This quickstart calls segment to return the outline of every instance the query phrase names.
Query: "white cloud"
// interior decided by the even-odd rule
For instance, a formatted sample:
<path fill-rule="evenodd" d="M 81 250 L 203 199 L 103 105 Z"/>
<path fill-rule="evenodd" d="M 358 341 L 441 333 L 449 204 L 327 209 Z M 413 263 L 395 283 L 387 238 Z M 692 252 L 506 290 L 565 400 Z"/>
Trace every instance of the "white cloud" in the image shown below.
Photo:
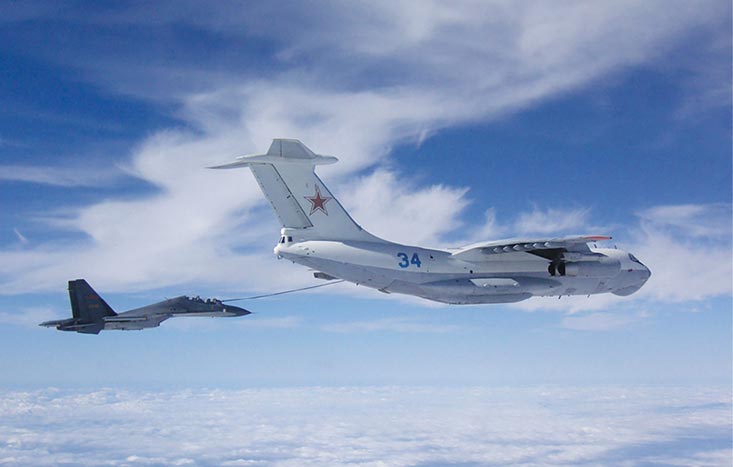
<path fill-rule="evenodd" d="M 513 230 L 522 234 L 543 234 L 579 231 L 587 226 L 590 210 L 581 208 L 571 209 L 548 209 L 544 211 L 536 208 L 533 211 L 519 215 L 514 224 Z"/>
<path fill-rule="evenodd" d="M 119 179 L 124 174 L 118 169 L 95 169 L 87 167 L 55 167 L 10 165 L 0 165 L 0 181 L 14 181 L 35 183 L 66 187 L 94 187 L 107 186 Z"/>
<path fill-rule="evenodd" d="M 648 313 L 637 313 L 631 314 L 622 312 L 617 310 L 616 312 L 602 312 L 586 314 L 574 314 L 563 318 L 562 323 L 562 327 L 573 330 L 584 331 L 605 331 L 625 327 L 640 320 L 648 317 Z"/>
<path fill-rule="evenodd" d="M 487 240 L 488 239 L 497 239 L 512 233 L 507 233 L 506 225 L 503 225 L 497 221 L 495 208 L 490 208 L 485 211 L 483 224 L 475 229 L 475 234 L 463 242 L 463 244 L 469 244 Z"/>
<path fill-rule="evenodd" d="M 524 301 L 509 306 L 528 311 L 562 311 L 570 315 L 582 312 L 587 312 L 621 308 L 627 307 L 637 296 L 627 297 L 621 297 L 610 294 L 588 296 L 564 296 L 558 299 L 558 297 L 534 297 L 530 300 Z"/>
<path fill-rule="evenodd" d="M 51 389 L 35 391 L 4 391 L 0 393 L 0 458 L 11 465 L 44 466 L 65 463 L 76 465 L 178 465 L 323 466 L 355 464 L 369 466 L 449 465 L 460 464 L 497 465 L 632 465 L 672 459 L 682 465 L 728 465 L 731 461 L 731 388 L 626 386 L 608 387 L 366 387 L 257 388 L 240 390 L 205 389 L 158 392 L 109 389 L 88 392 Z"/>
<path fill-rule="evenodd" d="M 465 197 L 467 189 L 447 187 L 442 185 L 434 185 L 422 188 L 406 183 L 394 173 L 383 170 L 379 170 L 369 175 L 352 181 L 347 189 L 343 186 L 344 203 L 352 209 L 354 218 L 369 231 L 378 236 L 398 242 L 415 245 L 437 245 L 442 235 L 455 230 L 461 226 L 460 215 L 469 202 Z"/>
<path fill-rule="evenodd" d="M 452 100 L 465 100 L 464 107 L 482 109 L 481 96 L 501 107 L 518 100 L 530 101 L 575 87 L 617 68 L 641 63 L 662 56 L 692 29 L 725 24 L 728 10 L 725 2 L 710 0 L 693 6 L 681 0 L 653 0 L 641 3 L 629 0 L 608 3 L 566 2 L 551 5 L 530 1 L 484 3 L 470 0 L 446 5 L 438 1 L 372 2 L 365 4 L 318 3 L 316 8 L 290 2 L 286 8 L 278 3 L 249 4 L 246 9 L 234 3 L 212 10 L 202 2 L 160 2 L 155 12 L 136 5 L 100 12 L 79 11 L 66 15 L 67 20 L 110 27 L 165 27 L 170 24 L 184 24 L 224 37 L 236 47 L 243 47 L 254 38 L 262 38 L 276 47 L 277 70 L 284 70 L 292 80 L 343 84 L 368 74 L 383 82 L 424 87 L 426 92 L 452 90 Z M 115 50 L 112 57 L 67 56 L 58 50 L 56 56 L 89 71 L 91 79 L 117 90 L 153 98 L 155 94 L 176 98 L 194 89 L 219 88 L 252 77 L 252 66 L 232 61 L 226 53 L 214 53 L 215 59 L 207 69 L 149 55 L 142 61 L 129 59 L 147 50 Z M 720 36 L 727 37 L 727 29 L 721 26 Z M 276 18 L 278 28 L 271 27 Z"/>
<path fill-rule="evenodd" d="M 240 321 L 239 323 L 242 327 L 251 328 L 271 328 L 286 329 L 299 327 L 302 323 L 303 319 L 301 316 L 286 316 L 274 318 L 262 318 L 257 315 L 253 315 L 246 321 Z"/>
<path fill-rule="evenodd" d="M 46 307 L 34 307 L 30 308 L 25 307 L 14 311 L 0 311 L 0 324 L 10 325 L 24 327 L 37 327 L 40 322 L 64 318 L 68 316 L 61 316 L 56 310 Z"/>
<path fill-rule="evenodd" d="M 663 229 L 669 230 L 673 229 L 685 235 L 692 237 L 699 237 L 720 238 L 724 241 L 730 242 L 731 232 L 731 205 L 724 203 L 717 203 L 713 204 L 693 204 L 657 206 L 640 211 L 637 215 L 643 222 L 647 228 L 656 230 Z"/>
<path fill-rule="evenodd" d="M 712 204 L 656 206 L 640 213 L 641 223 L 635 234 L 634 251 L 652 271 L 652 277 L 639 293 L 640 297 L 676 302 L 690 300 L 698 300 L 713 296 L 730 295 L 733 290 L 733 251 L 731 247 L 731 204 Z"/>
<path fill-rule="evenodd" d="M 232 41 L 258 34 L 277 41 L 279 66 L 266 74 L 192 70 L 181 63 L 169 68 L 151 60 L 115 60 L 83 54 L 63 59 L 87 72 L 94 84 L 152 99 L 160 97 L 174 101 L 187 127 L 160 131 L 137 145 L 124 170 L 159 189 L 155 194 L 113 197 L 59 213 L 51 226 L 82 235 L 83 240 L 36 243 L 21 250 L 0 250 L 2 294 L 56 289 L 70 277 L 86 277 L 103 290 L 135 290 L 191 283 L 215 284 L 224 290 L 249 289 L 274 290 L 272 280 L 286 266 L 273 260 L 270 251 L 279 231 L 272 214 L 266 209 L 254 179 L 245 171 L 206 171 L 202 167 L 228 161 L 235 154 L 264 151 L 273 136 L 298 137 L 318 152 L 340 156 L 343 162 L 323 169 L 324 178 L 336 187 L 353 187 L 359 196 L 341 195 L 367 229 L 410 242 L 436 242 L 460 222 L 459 214 L 467 203 L 464 187 L 401 185 L 392 171 L 382 168 L 365 177 L 361 170 L 384 162 L 392 147 L 457 124 L 496 117 L 589 84 L 601 77 L 656 58 L 693 28 L 718 21 L 719 1 L 691 7 L 687 2 L 616 2 L 592 5 L 578 1 L 549 6 L 534 2 L 480 4 L 469 2 L 455 8 L 436 3 L 376 3 L 367 7 L 324 4 L 316 8 L 260 6 L 212 9 L 202 4 L 162 4 L 153 12 L 132 7 L 100 16 L 69 12 L 65 20 L 107 25 L 136 24 L 149 27 L 174 21 L 233 36 Z M 521 232 L 573 229 L 586 221 L 587 211 L 546 211 L 521 216 L 514 227 Z M 41 169 L 16 168 L 14 178 L 66 185 L 82 182 Z M 379 83 L 368 88 L 348 70 L 381 77 Z M 384 189 L 393 204 L 375 203 L 368 209 L 365 200 L 376 200 Z M 306 284 L 309 274 L 291 276 L 290 286 Z M 421 224 L 417 231 L 402 219 Z M 271 19 L 276 17 L 280 27 L 271 29 Z M 162 90 L 152 83 L 165 83 Z"/>
<path fill-rule="evenodd" d="M 16 236 L 21 244 L 26 244 L 28 243 L 28 239 L 16 228 L 13 228 L 13 231 Z"/>
<path fill-rule="evenodd" d="M 542 208 L 536 205 L 529 211 L 520 211 L 510 218 L 504 219 L 498 219 L 495 210 L 491 208 L 486 210 L 483 224 L 471 229 L 472 234 L 461 243 L 468 244 L 483 241 L 509 237 L 515 238 L 519 236 L 528 237 L 556 237 L 564 235 L 579 234 L 607 233 L 608 228 L 592 224 L 592 209 L 581 207 L 568 208 L 564 207 L 548 207 Z"/>

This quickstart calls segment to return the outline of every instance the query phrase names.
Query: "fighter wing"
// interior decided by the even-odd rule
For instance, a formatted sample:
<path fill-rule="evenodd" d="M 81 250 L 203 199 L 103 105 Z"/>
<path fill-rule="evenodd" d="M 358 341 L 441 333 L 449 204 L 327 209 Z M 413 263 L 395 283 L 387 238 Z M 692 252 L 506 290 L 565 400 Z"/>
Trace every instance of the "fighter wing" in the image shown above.
<path fill-rule="evenodd" d="M 138 330 L 160 326 L 159 325 L 171 316 L 168 314 L 151 314 L 153 313 L 145 315 L 129 316 L 122 314 L 112 317 L 107 317 L 103 319 L 107 329 L 130 330 Z"/>
<path fill-rule="evenodd" d="M 543 256 L 548 256 L 554 252 L 586 254 L 592 253 L 586 243 L 598 241 L 611 240 L 611 236 L 586 235 L 547 239 L 512 239 L 478 243 L 452 251 L 452 256 L 468 261 L 485 259 L 486 255 L 493 255 L 516 252 L 526 252 L 533 253 Z"/>
<path fill-rule="evenodd" d="M 156 319 L 159 317 L 155 315 L 151 314 L 150 315 L 134 316 L 128 316 L 120 315 L 113 317 L 104 318 L 104 322 L 111 323 L 127 323 L 144 322 Z"/>

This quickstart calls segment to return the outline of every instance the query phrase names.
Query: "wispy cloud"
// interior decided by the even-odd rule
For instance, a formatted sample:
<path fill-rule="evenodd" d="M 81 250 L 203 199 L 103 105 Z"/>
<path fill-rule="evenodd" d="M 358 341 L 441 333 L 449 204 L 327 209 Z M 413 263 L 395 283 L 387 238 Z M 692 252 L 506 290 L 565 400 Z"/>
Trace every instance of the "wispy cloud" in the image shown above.
<path fill-rule="evenodd" d="M 63 318 L 56 310 L 46 307 L 22 307 L 17 310 L 9 311 L 0 311 L 0 324 L 24 327 L 29 328 L 37 327 L 40 322 Z"/>
<path fill-rule="evenodd" d="M 535 205 L 530 211 L 519 211 L 512 216 L 501 218 L 497 217 L 495 210 L 491 208 L 486 210 L 483 223 L 471 229 L 472 234 L 463 240 L 462 244 L 467 244 L 494 239 L 523 236 L 540 237 L 557 237 L 570 234 L 581 234 L 606 233 L 607 227 L 601 227 L 593 223 L 592 210 L 586 207 L 540 207 Z"/>
<path fill-rule="evenodd" d="M 541 210 L 536 208 L 530 212 L 520 214 L 514 223 L 512 230 L 522 234 L 555 234 L 564 232 L 566 233 L 584 228 L 588 225 L 590 210 L 586 208 L 564 209 L 553 209 Z"/>
<path fill-rule="evenodd" d="M 459 325 L 426 322 L 413 319 L 403 318 L 384 318 L 380 319 L 330 324 L 322 326 L 322 330 L 329 332 L 346 333 L 371 332 L 384 331 L 402 333 L 446 333 L 458 331 L 462 329 Z"/>
<path fill-rule="evenodd" d="M 466 198 L 467 189 L 436 185 L 424 187 L 417 187 L 401 181 L 394 173 L 383 170 L 378 170 L 370 175 L 351 181 L 348 189 L 344 189 L 344 202 L 352 208 L 354 217 L 371 232 L 394 241 L 410 244 L 434 245 L 440 242 L 440 236 L 459 229 L 461 225 L 460 215 L 469 202 Z"/>
<path fill-rule="evenodd" d="M 450 8 L 437 1 L 371 2 L 367 5 L 319 3 L 317 9 L 290 2 L 287 8 L 271 3 L 251 3 L 245 10 L 238 4 L 223 5 L 214 11 L 202 2 L 160 2 L 155 12 L 137 5 L 91 12 L 87 9 L 68 7 L 64 16 L 67 22 L 123 29 L 134 25 L 154 33 L 172 24 L 184 24 L 226 39 L 237 48 L 260 38 L 275 47 L 276 71 L 284 70 L 294 80 L 344 84 L 369 73 L 385 83 L 413 83 L 427 90 L 438 87 L 454 90 L 455 99 L 472 99 L 484 95 L 502 105 L 521 96 L 526 100 L 538 99 L 562 88 L 570 88 L 618 67 L 641 63 L 659 57 L 693 28 L 725 23 L 729 10 L 725 2 L 709 0 L 691 9 L 686 1 L 626 1 L 598 4 L 573 1 L 550 5 L 528 1 L 480 4 L 470 1 L 456 2 Z M 177 98 L 197 90 L 222 87 L 252 76 L 251 65 L 233 60 L 225 49 L 202 56 L 187 54 L 165 55 L 137 47 L 115 47 L 98 57 L 54 50 L 57 60 L 64 60 L 86 71 L 87 78 L 116 90 L 152 98 L 158 97 Z M 276 18 L 281 28 L 270 28 L 268 18 Z M 721 26 L 720 35 L 725 39 L 727 31 Z M 308 67 L 298 67 L 307 58 Z M 205 66 L 193 66 L 202 61 Z"/>
<path fill-rule="evenodd" d="M 733 291 L 733 265 L 731 261 L 733 254 L 731 235 L 732 212 L 730 204 L 707 204 L 693 205 L 688 204 L 675 206 L 662 206 L 644 211 L 639 214 L 641 222 L 635 233 L 634 249 L 652 271 L 652 276 L 638 296 L 664 301 L 699 300 L 710 296 L 730 295 Z"/>
<path fill-rule="evenodd" d="M 610 294 L 602 294 L 589 297 L 583 296 L 543 297 L 534 297 L 530 300 L 525 301 L 509 305 L 515 308 L 528 311 L 559 311 L 571 315 L 578 313 L 585 313 L 589 312 L 613 309 L 624 304 L 637 299 L 637 294 L 630 297 L 621 297 Z"/>
<path fill-rule="evenodd" d="M 277 329 L 290 329 L 300 327 L 302 323 L 303 319 L 301 316 L 288 316 L 269 318 L 263 318 L 257 315 L 252 315 L 246 322 L 242 320 L 239 324 L 244 327 L 258 329 L 258 328 Z"/>
<path fill-rule="evenodd" d="M 637 215 L 649 229 L 675 230 L 688 237 L 697 237 L 720 238 L 729 243 L 731 235 L 731 214 L 733 207 L 727 203 L 715 203 L 713 204 L 690 204 L 657 206 L 640 211 Z"/>
<path fill-rule="evenodd" d="M 613 312 L 600 312 L 584 314 L 574 314 L 563 318 L 561 324 L 563 328 L 580 331 L 608 331 L 625 327 L 648 317 L 650 315 L 644 312 L 638 313 L 629 313 L 621 310 L 617 310 Z"/>
<path fill-rule="evenodd" d="M 93 169 L 86 167 L 53 167 L 10 165 L 0 165 L 0 181 L 26 182 L 66 187 L 93 187 L 106 186 L 116 181 L 124 175 L 122 171 L 117 169 Z"/>
<path fill-rule="evenodd" d="M 21 244 L 26 244 L 29 242 L 27 238 L 16 228 L 13 228 L 13 231 L 16 236 Z"/>

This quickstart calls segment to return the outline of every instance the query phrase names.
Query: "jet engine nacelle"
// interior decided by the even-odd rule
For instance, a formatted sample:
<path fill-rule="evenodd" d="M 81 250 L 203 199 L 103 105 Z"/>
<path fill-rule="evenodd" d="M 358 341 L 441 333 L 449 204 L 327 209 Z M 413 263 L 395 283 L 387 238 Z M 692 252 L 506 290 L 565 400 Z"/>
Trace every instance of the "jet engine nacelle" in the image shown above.
<path fill-rule="evenodd" d="M 611 260 L 613 261 L 592 261 L 570 262 L 562 263 L 558 266 L 558 270 L 562 275 L 574 277 L 610 277 L 616 275 L 620 270 L 620 262 Z"/>

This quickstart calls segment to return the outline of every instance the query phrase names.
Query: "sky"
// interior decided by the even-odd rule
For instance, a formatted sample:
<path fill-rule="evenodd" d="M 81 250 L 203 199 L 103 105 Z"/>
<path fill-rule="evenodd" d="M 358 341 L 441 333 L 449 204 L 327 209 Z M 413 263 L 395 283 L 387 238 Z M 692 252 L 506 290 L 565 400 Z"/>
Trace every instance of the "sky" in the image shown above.
<path fill-rule="evenodd" d="M 722 0 L 450 2 L 227 2 L 214 5 L 186 0 L 111 4 L 79 1 L 0 2 L 0 384 L 2 405 L 13 408 L 21 398 L 42 412 L 87 397 L 115 407 L 133 400 L 189 398 L 196 410 L 210 410 L 211 390 L 240 402 L 261 388 L 279 388 L 295 401 L 309 398 L 299 387 L 323 387 L 318 399 L 347 404 L 348 422 L 368 426 L 376 419 L 334 388 L 371 388 L 363 397 L 378 403 L 381 391 L 398 391 L 393 408 L 399 415 L 419 400 L 415 387 L 456 392 L 456 413 L 478 407 L 465 388 L 483 388 L 482 404 L 502 404 L 487 387 L 517 388 L 506 423 L 515 424 L 546 384 L 579 395 L 578 412 L 564 421 L 604 424 L 604 410 L 582 412 L 594 396 L 583 388 L 654 388 L 618 408 L 661 417 L 674 397 L 693 419 L 699 406 L 730 413 L 733 364 L 731 206 L 731 4 Z M 612 235 L 607 245 L 631 251 L 652 270 L 652 278 L 633 296 L 537 298 L 511 305 L 449 306 L 345 284 L 269 299 L 238 302 L 255 313 L 235 320 L 174 319 L 153 330 L 81 335 L 37 327 L 38 322 L 70 316 L 66 281 L 84 277 L 118 312 L 184 293 L 230 299 L 317 284 L 308 269 L 274 258 L 280 225 L 248 171 L 206 171 L 241 154 L 263 153 L 276 137 L 297 138 L 318 153 L 338 156 L 339 164 L 318 167 L 318 173 L 358 223 L 381 238 L 440 248 L 517 236 Z M 730 430 L 730 419 L 713 426 L 702 449 L 725 464 L 732 447 L 713 443 Z M 154 449 L 129 456 L 107 451 L 117 463 L 171 464 Z M 32 428 L 15 419 L 3 426 L 5 445 Z M 679 417 L 663 439 L 687 439 L 692 426 Z M 491 461 L 470 450 L 449 460 L 475 466 Z M 445 465 L 447 459 L 406 457 L 401 465 Z M 275 399 L 261 399 L 253 417 L 270 417 Z M 75 428 L 99 408 L 85 407 L 63 428 Z M 640 453 L 610 443 L 605 451 L 632 458 Z M 20 453 L 0 448 L 0 464 L 18 462 Z M 234 457 L 192 457 L 194 463 L 217 465 Z M 407 430 L 417 438 L 435 439 L 435 431 Z M 289 451 L 293 459 L 311 459 L 305 451 Z M 425 414 L 448 410 L 428 403 Z M 587 453 L 578 462 L 603 462 Z M 167 410 L 155 421 L 164 427 Z"/>

